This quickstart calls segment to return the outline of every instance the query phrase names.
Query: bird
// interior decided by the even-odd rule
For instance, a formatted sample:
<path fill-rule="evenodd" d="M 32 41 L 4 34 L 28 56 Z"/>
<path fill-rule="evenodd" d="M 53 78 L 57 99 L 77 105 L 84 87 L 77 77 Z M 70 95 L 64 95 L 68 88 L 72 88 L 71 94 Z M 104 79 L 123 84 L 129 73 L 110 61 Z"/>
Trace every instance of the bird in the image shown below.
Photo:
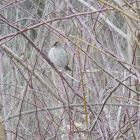
<path fill-rule="evenodd" d="M 69 70 L 70 72 L 71 70 L 68 65 L 69 63 L 68 55 L 67 54 L 62 43 L 60 41 L 56 41 L 53 45 L 51 49 L 50 49 L 48 53 L 48 57 L 54 66 L 58 67 L 63 68 L 67 71 Z"/>

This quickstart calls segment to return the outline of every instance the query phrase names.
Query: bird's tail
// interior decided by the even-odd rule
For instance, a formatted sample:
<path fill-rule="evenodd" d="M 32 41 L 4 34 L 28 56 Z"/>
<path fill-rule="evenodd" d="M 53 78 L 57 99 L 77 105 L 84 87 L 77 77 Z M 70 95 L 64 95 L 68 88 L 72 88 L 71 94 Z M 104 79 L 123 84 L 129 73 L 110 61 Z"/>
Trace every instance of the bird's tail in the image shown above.
<path fill-rule="evenodd" d="M 67 72 L 68 70 L 71 71 L 71 69 L 67 66 L 65 66 L 64 68 Z"/>

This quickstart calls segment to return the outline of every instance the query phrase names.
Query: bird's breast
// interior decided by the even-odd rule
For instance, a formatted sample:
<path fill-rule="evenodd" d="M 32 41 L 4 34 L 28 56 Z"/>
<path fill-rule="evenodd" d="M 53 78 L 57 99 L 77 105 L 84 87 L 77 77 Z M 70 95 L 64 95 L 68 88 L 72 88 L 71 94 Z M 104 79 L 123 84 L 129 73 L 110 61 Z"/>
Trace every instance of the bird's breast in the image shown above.
<path fill-rule="evenodd" d="M 68 60 L 67 55 L 65 50 L 60 48 L 51 48 L 51 49 L 48 54 L 48 57 L 53 64 L 58 67 L 64 67 L 68 64 Z"/>

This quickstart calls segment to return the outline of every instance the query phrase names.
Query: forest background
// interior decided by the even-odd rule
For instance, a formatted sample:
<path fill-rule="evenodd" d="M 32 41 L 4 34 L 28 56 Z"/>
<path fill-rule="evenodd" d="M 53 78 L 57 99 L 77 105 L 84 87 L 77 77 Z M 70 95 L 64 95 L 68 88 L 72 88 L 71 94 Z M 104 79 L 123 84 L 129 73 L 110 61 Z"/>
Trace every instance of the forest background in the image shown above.
<path fill-rule="evenodd" d="M 32 139 L 37 140 L 85 140 L 89 139 L 100 140 L 109 140 L 113 139 L 126 140 L 140 140 L 140 60 L 140 0 L 8 0 L 0 0 L 0 102 L 0 135 L 2 140 L 28 140 Z M 47 56 L 49 50 L 56 40 L 62 40 L 69 58 L 69 66 L 73 71 L 65 71 L 55 67 L 51 64 Z"/>

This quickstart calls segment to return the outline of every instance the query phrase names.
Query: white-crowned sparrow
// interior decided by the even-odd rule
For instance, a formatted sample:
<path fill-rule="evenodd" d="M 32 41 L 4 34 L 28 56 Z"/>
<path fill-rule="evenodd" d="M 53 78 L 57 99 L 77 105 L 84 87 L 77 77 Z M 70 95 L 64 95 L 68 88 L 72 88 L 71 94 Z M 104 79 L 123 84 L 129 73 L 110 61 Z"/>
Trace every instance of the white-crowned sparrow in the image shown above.
<path fill-rule="evenodd" d="M 68 67 L 69 61 L 68 57 L 63 45 L 58 41 L 56 42 L 55 42 L 53 46 L 48 53 L 48 57 L 53 64 L 53 65 L 57 67 L 64 68 L 67 72 L 67 70 L 71 71 L 72 70 Z"/>

